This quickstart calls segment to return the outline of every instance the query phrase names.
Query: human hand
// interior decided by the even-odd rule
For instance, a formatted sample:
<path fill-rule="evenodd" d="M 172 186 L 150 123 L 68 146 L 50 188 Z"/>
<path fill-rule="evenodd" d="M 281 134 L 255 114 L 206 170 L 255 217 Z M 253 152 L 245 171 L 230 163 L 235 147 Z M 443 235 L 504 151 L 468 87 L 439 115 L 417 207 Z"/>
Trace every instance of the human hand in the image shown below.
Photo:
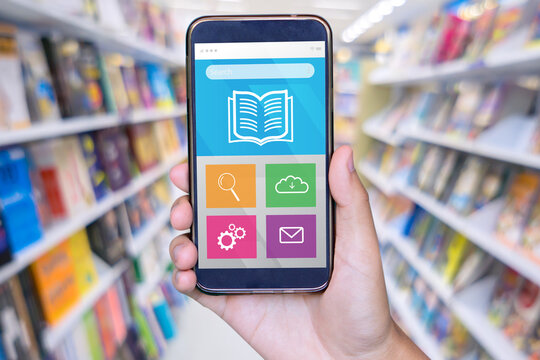
<path fill-rule="evenodd" d="M 199 291 L 196 287 L 196 275 L 192 269 L 197 261 L 197 248 L 186 235 L 177 236 L 170 244 L 170 254 L 176 268 L 172 281 L 179 291 L 188 295 L 220 316 L 252 346 L 265 359 L 398 359 L 426 358 L 424 354 L 407 338 L 391 318 L 386 291 L 378 243 L 367 194 L 355 171 L 351 147 L 342 147 L 335 152 L 331 161 L 329 177 L 330 190 L 336 203 L 336 233 L 334 267 L 332 277 L 328 287 L 324 292 L 313 294 L 247 295 L 210 296 Z M 171 222 L 174 228 L 181 230 L 190 228 L 193 218 L 192 208 L 187 196 L 183 196 L 176 201 L 171 211 Z M 170 176 L 175 185 L 187 192 L 189 187 L 188 165 L 183 163 L 172 170 Z"/>

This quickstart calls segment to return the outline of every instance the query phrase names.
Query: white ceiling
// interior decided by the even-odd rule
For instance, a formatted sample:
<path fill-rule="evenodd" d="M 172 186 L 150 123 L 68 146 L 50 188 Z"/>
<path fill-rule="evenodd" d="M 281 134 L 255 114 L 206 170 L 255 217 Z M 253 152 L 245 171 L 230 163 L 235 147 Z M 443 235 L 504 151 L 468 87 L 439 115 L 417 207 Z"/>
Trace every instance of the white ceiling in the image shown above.
<path fill-rule="evenodd" d="M 204 15 L 217 14 L 221 15 L 226 14 L 313 14 L 321 16 L 329 22 L 332 28 L 336 42 L 341 41 L 341 36 L 346 27 L 350 25 L 368 9 L 375 4 L 379 0 L 161 0 L 168 5 L 180 10 L 181 16 L 176 18 L 184 24 L 176 24 L 177 26 L 186 28 L 194 18 Z"/>

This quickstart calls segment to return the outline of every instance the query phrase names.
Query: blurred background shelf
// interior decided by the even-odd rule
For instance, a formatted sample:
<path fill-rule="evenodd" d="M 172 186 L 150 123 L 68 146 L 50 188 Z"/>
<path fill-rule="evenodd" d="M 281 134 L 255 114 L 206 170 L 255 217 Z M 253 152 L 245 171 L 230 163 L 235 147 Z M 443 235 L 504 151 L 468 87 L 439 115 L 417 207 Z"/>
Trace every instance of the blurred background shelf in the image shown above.
<path fill-rule="evenodd" d="M 178 153 L 166 162 L 142 174 L 125 187 L 116 192 L 112 192 L 103 199 L 95 204 L 88 210 L 73 218 L 66 219 L 46 230 L 43 238 L 31 245 L 16 254 L 14 259 L 7 264 L 0 267 L 0 282 L 5 281 L 30 264 L 30 263 L 56 245 L 63 241 L 72 234 L 87 225 L 127 199 L 154 182 L 162 176 L 167 174 L 170 169 L 185 159 L 185 153 Z"/>
<path fill-rule="evenodd" d="M 104 295 L 107 290 L 118 280 L 124 271 L 129 267 L 129 260 L 123 260 L 112 267 L 107 266 L 101 259 L 94 255 L 94 259 L 98 273 L 99 280 L 97 284 L 71 309 L 57 324 L 46 327 L 42 334 L 43 341 L 45 348 L 49 351 L 55 350 L 65 338 L 66 336 L 82 318 L 85 313 L 92 308 L 99 298 Z"/>
<path fill-rule="evenodd" d="M 124 117 L 115 114 L 97 115 L 71 118 L 54 122 L 33 125 L 27 128 L 18 130 L 2 131 L 0 134 L 0 146 L 3 146 L 34 141 L 39 140 L 89 132 L 118 126 L 150 122 L 171 118 L 181 117 L 186 115 L 186 106 L 177 106 L 171 109 L 154 109 L 136 110 Z"/>
<path fill-rule="evenodd" d="M 139 60 L 163 63 L 172 66 L 184 66 L 186 57 L 179 51 L 175 52 L 136 37 L 130 33 L 120 34 L 117 29 L 108 29 L 97 25 L 91 20 L 63 13 L 47 3 L 28 0 L 3 0 L 0 4 L 0 13 L 2 17 L 8 20 L 42 29 L 53 29 L 64 34 L 92 41 L 105 50 L 122 53 L 126 55 L 130 55 Z"/>
<path fill-rule="evenodd" d="M 391 278 L 386 277 L 387 293 L 392 306 L 399 315 L 404 324 L 407 328 L 411 337 L 415 342 L 430 359 L 434 360 L 445 359 L 435 339 L 428 333 L 420 322 L 417 316 L 412 310 L 406 300 L 409 298 L 408 294 L 402 291 L 398 290 Z"/>

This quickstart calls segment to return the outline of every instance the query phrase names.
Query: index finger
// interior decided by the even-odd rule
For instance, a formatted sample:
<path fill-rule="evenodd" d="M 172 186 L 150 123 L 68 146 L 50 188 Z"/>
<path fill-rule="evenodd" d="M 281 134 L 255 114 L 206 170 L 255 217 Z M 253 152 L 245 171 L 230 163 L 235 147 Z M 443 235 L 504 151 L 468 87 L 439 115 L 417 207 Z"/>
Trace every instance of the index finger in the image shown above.
<path fill-rule="evenodd" d="M 189 169 L 187 163 L 182 163 L 172 168 L 169 174 L 169 176 L 174 185 L 178 187 L 182 191 L 187 193 L 189 190 Z"/>

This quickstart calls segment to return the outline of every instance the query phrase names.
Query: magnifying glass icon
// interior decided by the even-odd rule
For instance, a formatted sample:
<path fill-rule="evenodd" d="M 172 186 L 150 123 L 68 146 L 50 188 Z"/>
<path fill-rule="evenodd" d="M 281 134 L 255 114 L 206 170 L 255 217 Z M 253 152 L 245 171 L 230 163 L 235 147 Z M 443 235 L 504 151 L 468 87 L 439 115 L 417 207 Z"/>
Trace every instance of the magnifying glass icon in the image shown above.
<path fill-rule="evenodd" d="M 238 196 L 234 190 L 234 188 L 236 184 L 236 180 L 234 176 L 232 174 L 228 173 L 224 173 L 222 174 L 221 174 L 218 180 L 218 186 L 224 191 L 228 191 L 232 192 L 232 193 L 238 202 L 240 202 L 240 200 Z"/>

